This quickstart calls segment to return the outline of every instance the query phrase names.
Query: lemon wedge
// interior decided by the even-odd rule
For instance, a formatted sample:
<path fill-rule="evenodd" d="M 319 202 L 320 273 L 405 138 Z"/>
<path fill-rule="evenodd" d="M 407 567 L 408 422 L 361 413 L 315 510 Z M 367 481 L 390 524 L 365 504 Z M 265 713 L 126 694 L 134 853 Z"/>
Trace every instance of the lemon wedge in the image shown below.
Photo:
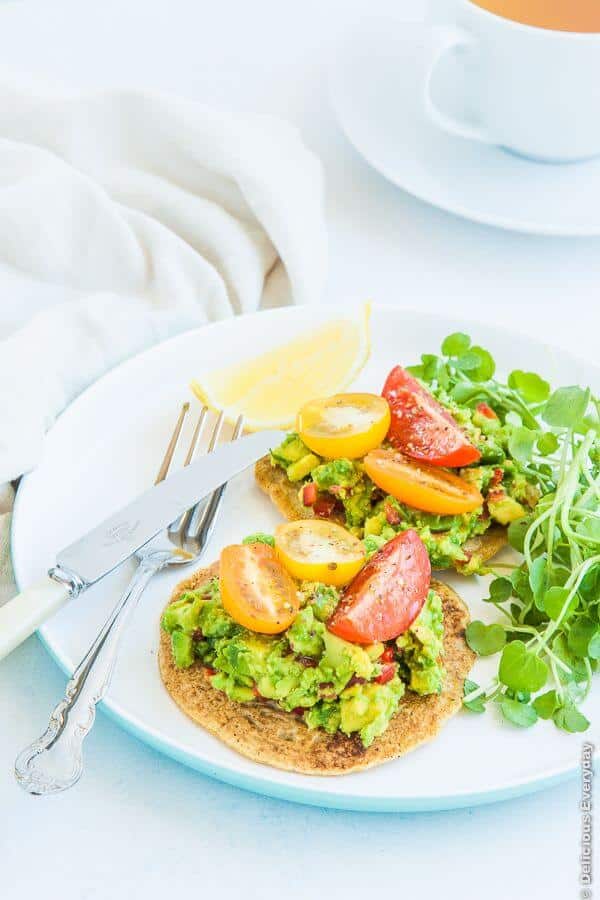
<path fill-rule="evenodd" d="M 232 421 L 243 413 L 247 430 L 293 427 L 297 411 L 309 400 L 341 392 L 355 379 L 370 356 L 370 304 L 364 304 L 353 315 L 325 322 L 316 329 L 300 335 L 293 340 L 246 361 L 212 371 L 190 385 L 191 389 L 202 403 L 213 409 L 224 410 L 227 420 Z"/>

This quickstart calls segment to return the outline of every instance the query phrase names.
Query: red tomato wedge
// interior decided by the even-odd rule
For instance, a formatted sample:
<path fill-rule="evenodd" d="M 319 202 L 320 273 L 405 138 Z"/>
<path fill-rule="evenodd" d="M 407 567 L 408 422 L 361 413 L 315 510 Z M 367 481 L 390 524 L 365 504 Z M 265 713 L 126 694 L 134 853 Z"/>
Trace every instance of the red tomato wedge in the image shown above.
<path fill-rule="evenodd" d="M 396 536 L 377 552 L 347 587 L 337 608 L 327 624 L 327 628 L 334 634 L 348 641 L 365 644 L 393 639 L 404 632 L 416 618 L 424 604 L 430 587 L 431 567 L 427 551 L 417 532 L 411 529 Z"/>
<path fill-rule="evenodd" d="M 367 454 L 363 461 L 365 472 L 377 486 L 400 501 L 414 508 L 440 515 L 456 515 L 471 512 L 483 505 L 483 497 L 475 485 L 455 474 L 427 464 L 408 459 L 396 450 L 378 449 Z M 388 505 L 385 516 L 390 524 L 399 524 L 391 520 L 387 513 Z"/>
<path fill-rule="evenodd" d="M 391 421 L 388 437 L 389 441 L 409 457 L 435 465 L 449 467 L 460 467 L 478 461 L 481 455 L 446 409 L 401 366 L 396 366 L 388 375 L 382 393 L 391 409 Z"/>

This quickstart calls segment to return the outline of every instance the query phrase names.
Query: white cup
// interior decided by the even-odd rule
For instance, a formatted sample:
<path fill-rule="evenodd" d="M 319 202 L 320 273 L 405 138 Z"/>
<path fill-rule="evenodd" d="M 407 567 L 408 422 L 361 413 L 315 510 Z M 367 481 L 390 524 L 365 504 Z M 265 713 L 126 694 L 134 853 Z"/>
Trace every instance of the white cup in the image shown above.
<path fill-rule="evenodd" d="M 468 139 L 501 146 L 519 154 L 546 162 L 571 162 L 600 154 L 600 34 L 557 31 L 529 26 L 500 17 L 466 0 L 446 0 L 442 21 L 432 23 L 429 31 L 425 102 L 427 114 L 436 125 L 445 131 Z M 464 69 L 459 89 L 463 105 L 473 111 L 473 118 L 460 115 L 443 107 L 434 89 L 437 74 L 448 71 L 446 57 L 451 57 Z"/>

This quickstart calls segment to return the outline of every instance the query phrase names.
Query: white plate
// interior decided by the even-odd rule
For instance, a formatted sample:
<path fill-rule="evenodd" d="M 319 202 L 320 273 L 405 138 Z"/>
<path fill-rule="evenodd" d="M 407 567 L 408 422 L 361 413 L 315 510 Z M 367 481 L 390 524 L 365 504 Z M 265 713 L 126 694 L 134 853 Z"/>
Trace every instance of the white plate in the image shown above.
<path fill-rule="evenodd" d="M 146 592 L 126 634 L 105 710 L 130 731 L 165 753 L 216 778 L 269 795 L 326 806 L 370 810 L 422 810 L 471 805 L 535 790 L 576 773 L 581 742 L 544 722 L 525 732 L 503 724 L 493 711 L 483 716 L 462 712 L 451 721 L 436 740 L 399 760 L 361 774 L 321 778 L 289 774 L 244 759 L 196 726 L 179 711 L 164 689 L 158 673 L 156 654 L 160 612 L 181 572 L 160 574 Z M 336 315 L 335 306 L 319 311 L 309 308 L 276 310 L 226 321 L 181 335 L 123 364 L 96 383 L 68 408 L 49 433 L 42 464 L 21 483 L 15 508 L 12 547 L 16 578 L 22 589 L 44 575 L 59 550 L 150 485 L 190 379 L 227 359 L 247 357 L 313 326 L 316 319 Z M 600 384 L 599 371 L 525 338 L 481 325 L 430 317 L 377 306 L 372 315 L 373 349 L 371 360 L 356 383 L 359 388 L 379 391 L 388 370 L 397 362 L 414 363 L 421 352 L 437 350 L 444 335 L 457 330 L 471 331 L 479 343 L 489 348 L 506 369 L 525 366 L 544 373 L 554 382 Z M 114 603 L 132 570 L 128 563 L 57 614 L 41 631 L 42 639 L 60 666 L 70 674 Z M 213 561 L 222 546 L 257 530 L 271 530 L 280 518 L 248 472 L 232 481 L 205 561 Z M 454 576 L 448 578 L 470 605 L 473 616 L 490 620 L 490 607 L 480 602 L 486 587 L 477 579 Z M 494 663 L 478 664 L 475 678 L 486 678 Z M 598 717 L 599 683 L 587 709 L 595 702 Z"/>
<path fill-rule="evenodd" d="M 359 31 L 346 40 L 335 55 L 330 74 L 330 91 L 333 105 L 346 136 L 368 163 L 392 182 L 420 199 L 466 218 L 512 230 L 540 234 L 578 236 L 600 234 L 600 158 L 576 164 L 552 165 L 533 162 L 500 149 L 448 135 L 432 124 L 425 116 L 423 98 L 424 54 L 421 48 L 426 45 L 427 25 L 380 19 L 367 24 L 362 23 Z M 449 93 L 459 74 L 449 65 L 436 81 Z M 451 98 L 446 96 L 443 103 L 451 103 Z"/>

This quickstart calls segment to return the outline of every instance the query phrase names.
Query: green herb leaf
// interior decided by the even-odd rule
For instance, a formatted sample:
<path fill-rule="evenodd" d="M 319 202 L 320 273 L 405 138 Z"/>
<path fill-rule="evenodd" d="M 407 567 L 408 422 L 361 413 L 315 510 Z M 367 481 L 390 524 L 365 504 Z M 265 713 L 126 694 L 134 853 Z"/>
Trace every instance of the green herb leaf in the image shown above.
<path fill-rule="evenodd" d="M 481 389 L 476 385 L 470 384 L 466 382 L 459 382 L 451 389 L 451 397 L 459 404 L 466 404 L 479 397 L 482 395 Z"/>
<path fill-rule="evenodd" d="M 501 603 L 509 599 L 513 592 L 513 585 L 509 578 L 502 577 L 493 579 L 490 583 L 489 588 L 491 600 L 497 603 Z"/>
<path fill-rule="evenodd" d="M 577 682 L 585 681 L 587 678 L 587 670 L 584 661 L 574 655 L 569 648 L 566 634 L 563 631 L 555 636 L 552 642 L 552 650 L 557 657 L 568 667 L 570 671 L 566 672 L 561 668 L 558 672 L 561 683 L 567 683 L 573 680 Z"/>
<path fill-rule="evenodd" d="M 600 543 L 600 519 L 589 516 L 581 520 L 577 525 L 576 532 L 583 537 L 591 540 Z"/>
<path fill-rule="evenodd" d="M 546 456 L 555 452 L 559 446 L 559 442 L 557 436 L 552 432 L 545 432 L 539 436 L 537 442 L 537 449 L 540 454 Z"/>
<path fill-rule="evenodd" d="M 536 723 L 538 715 L 534 707 L 526 703 L 519 702 L 518 700 L 508 697 L 503 697 L 500 702 L 500 706 L 503 716 L 513 724 L 519 727 L 529 727 Z"/>
<path fill-rule="evenodd" d="M 536 697 L 533 702 L 533 705 L 539 717 L 546 720 L 552 718 L 553 714 L 561 705 L 560 701 L 555 690 L 551 690 Z"/>
<path fill-rule="evenodd" d="M 436 355 L 424 354 L 421 356 L 423 375 L 423 377 L 426 381 L 431 382 L 437 378 L 440 367 L 443 365 L 441 360 Z"/>
<path fill-rule="evenodd" d="M 536 442 L 537 433 L 523 426 L 520 426 L 513 429 L 510 435 L 508 445 L 508 449 L 512 457 L 522 463 L 529 463 L 531 460 L 534 446 Z"/>
<path fill-rule="evenodd" d="M 572 428 L 578 424 L 585 414 L 589 400 L 589 392 L 577 386 L 560 387 L 552 393 L 546 404 L 543 414 L 543 418 L 546 423 L 555 427 Z"/>
<path fill-rule="evenodd" d="M 459 356 L 467 351 L 471 343 L 471 338 L 466 334 L 460 332 L 456 332 L 446 337 L 443 342 L 441 349 L 443 354 L 450 357 Z"/>
<path fill-rule="evenodd" d="M 521 553 L 523 552 L 525 535 L 529 526 L 529 521 L 526 519 L 519 519 L 510 523 L 507 534 L 508 541 L 511 547 Z"/>
<path fill-rule="evenodd" d="M 461 371 L 469 373 L 478 369 L 480 362 L 478 355 L 471 351 L 467 351 L 466 353 L 462 354 L 455 360 L 454 365 Z"/>
<path fill-rule="evenodd" d="M 588 647 L 588 654 L 591 660 L 596 660 L 600 659 L 600 628 L 594 634 L 590 640 Z"/>
<path fill-rule="evenodd" d="M 590 724 L 586 717 L 572 704 L 568 704 L 563 707 L 556 710 L 553 716 L 553 719 L 557 727 L 569 733 L 580 733 L 586 731 Z"/>
<path fill-rule="evenodd" d="M 523 421 L 521 416 L 513 410 L 511 410 L 506 413 L 505 418 L 505 423 L 514 427 L 520 427 Z"/>
<path fill-rule="evenodd" d="M 476 713 L 481 713 L 485 712 L 485 698 L 482 694 L 470 700 L 463 700 L 463 705 L 468 709 Z M 464 679 L 463 696 L 466 696 L 479 688 L 478 684 L 468 679 Z"/>
<path fill-rule="evenodd" d="M 534 559 L 532 564 L 529 569 L 529 582 L 532 592 L 534 601 L 537 608 L 541 610 L 545 610 L 544 601 L 544 596 L 546 587 L 547 571 L 547 563 L 546 556 L 542 555 Z"/>
<path fill-rule="evenodd" d="M 548 674 L 548 668 L 545 662 L 533 653 L 529 651 L 521 640 L 516 640 L 507 644 L 503 649 L 499 667 L 499 677 L 501 682 L 514 691 L 526 691 L 535 692 L 541 689 L 546 682 Z"/>
<path fill-rule="evenodd" d="M 578 592 L 583 599 L 589 603 L 593 603 L 600 595 L 600 563 L 589 568 L 580 584 Z"/>
<path fill-rule="evenodd" d="M 504 627 L 499 624 L 486 625 L 482 621 L 476 620 L 467 625 L 465 636 L 467 643 L 472 650 L 481 656 L 487 656 L 499 652 L 504 646 L 506 642 L 506 635 Z"/>
<path fill-rule="evenodd" d="M 511 581 L 513 585 L 513 590 L 517 597 L 519 597 L 525 605 L 529 605 L 533 600 L 532 591 L 529 582 L 529 577 L 526 565 L 524 564 L 511 573 Z"/>
<path fill-rule="evenodd" d="M 596 634 L 600 635 L 600 631 L 597 624 L 590 618 L 586 616 L 579 616 L 573 623 L 568 633 L 567 642 L 570 651 L 577 657 L 584 658 L 589 655 L 589 645 Z"/>
<path fill-rule="evenodd" d="M 542 599 L 540 608 L 543 609 L 552 620 L 557 621 L 562 611 L 569 592 L 565 587 L 553 586 L 546 591 Z M 572 615 L 577 606 L 577 598 L 575 595 L 570 602 L 564 616 L 565 621 Z"/>
<path fill-rule="evenodd" d="M 488 351 L 478 346 L 472 346 L 469 352 L 478 356 L 479 364 L 477 368 L 473 370 L 469 370 L 469 375 L 472 380 L 476 382 L 481 382 L 489 380 L 493 375 L 495 371 L 495 363 L 493 358 Z"/>
<path fill-rule="evenodd" d="M 550 393 L 550 384 L 535 373 L 518 370 L 514 370 L 508 377 L 508 385 L 519 393 L 528 403 L 535 404 L 544 402 L 548 397 Z"/>

